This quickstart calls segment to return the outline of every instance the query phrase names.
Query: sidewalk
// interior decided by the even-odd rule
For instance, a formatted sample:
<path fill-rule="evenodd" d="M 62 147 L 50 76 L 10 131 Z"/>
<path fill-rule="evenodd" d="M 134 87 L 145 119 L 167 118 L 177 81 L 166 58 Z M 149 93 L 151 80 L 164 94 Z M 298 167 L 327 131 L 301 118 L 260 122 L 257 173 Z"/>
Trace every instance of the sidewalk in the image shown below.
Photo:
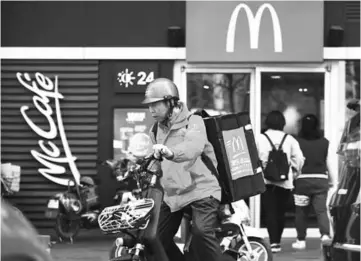
<path fill-rule="evenodd" d="M 115 237 L 101 235 L 100 231 L 81 231 L 81 233 L 73 244 L 65 243 L 58 243 L 52 246 L 51 253 L 55 261 L 66 261 L 75 260 L 82 261 L 80 260 L 89 261 L 108 261 L 109 250 Z M 322 261 L 320 246 L 320 240 L 314 238 L 307 240 L 307 250 L 301 251 L 294 251 L 291 246 L 293 239 L 289 238 L 283 239 L 282 252 L 274 255 L 274 261 Z"/>

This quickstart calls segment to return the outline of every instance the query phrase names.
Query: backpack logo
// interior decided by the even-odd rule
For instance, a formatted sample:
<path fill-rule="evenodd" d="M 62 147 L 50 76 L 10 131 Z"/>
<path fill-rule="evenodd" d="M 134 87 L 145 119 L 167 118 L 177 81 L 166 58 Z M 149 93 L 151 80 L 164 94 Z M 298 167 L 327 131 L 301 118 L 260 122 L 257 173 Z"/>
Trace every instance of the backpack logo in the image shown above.
<path fill-rule="evenodd" d="M 233 137 L 232 140 L 228 140 L 226 143 L 226 146 L 230 148 L 232 148 L 233 153 L 242 152 L 240 153 L 244 152 L 244 145 L 241 137 L 239 136 L 235 136 L 237 137 Z"/>

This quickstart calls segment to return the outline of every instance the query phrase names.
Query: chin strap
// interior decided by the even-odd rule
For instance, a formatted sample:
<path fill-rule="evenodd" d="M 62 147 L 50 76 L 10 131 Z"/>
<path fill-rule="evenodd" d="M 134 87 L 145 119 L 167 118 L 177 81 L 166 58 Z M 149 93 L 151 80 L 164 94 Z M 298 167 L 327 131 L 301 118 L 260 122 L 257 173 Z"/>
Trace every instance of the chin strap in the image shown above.
<path fill-rule="evenodd" d="M 169 109 L 169 111 L 165 118 L 161 123 L 162 125 L 167 126 L 168 126 L 173 115 L 174 110 L 176 107 L 177 101 L 173 99 L 171 99 L 166 101 L 168 105 Z"/>

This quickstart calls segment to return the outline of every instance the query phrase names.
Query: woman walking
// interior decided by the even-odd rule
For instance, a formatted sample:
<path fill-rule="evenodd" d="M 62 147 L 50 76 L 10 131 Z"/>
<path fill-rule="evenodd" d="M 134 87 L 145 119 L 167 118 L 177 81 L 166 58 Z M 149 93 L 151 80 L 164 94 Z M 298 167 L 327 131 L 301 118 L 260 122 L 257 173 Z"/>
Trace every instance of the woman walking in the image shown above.
<path fill-rule="evenodd" d="M 319 119 L 314 115 L 310 114 L 303 117 L 301 123 L 302 124 L 298 140 L 305 159 L 305 163 L 303 167 L 300 175 L 296 177 L 295 184 L 295 190 L 294 197 L 296 209 L 296 216 L 295 218 L 297 234 L 297 241 L 292 244 L 293 249 L 306 249 L 306 241 L 307 219 L 311 204 L 316 214 L 319 228 L 321 235 L 321 240 L 330 240 L 330 225 L 328 216 L 326 203 L 328 192 L 330 186 L 336 186 L 337 182 L 336 174 L 331 167 L 330 160 L 330 150 L 329 141 L 321 135 L 319 127 Z"/>
<path fill-rule="evenodd" d="M 274 148 L 284 153 L 288 156 L 285 158 L 286 174 L 283 181 L 272 181 L 267 179 L 267 172 L 265 175 L 266 190 L 261 196 L 263 210 L 265 214 L 266 224 L 270 240 L 271 248 L 272 252 L 281 252 L 281 239 L 285 224 L 285 214 L 290 197 L 292 197 L 291 192 L 293 188 L 293 169 L 298 170 L 299 171 L 302 167 L 304 159 L 297 140 L 283 131 L 285 124 L 285 118 L 280 111 L 272 111 L 267 115 L 265 123 L 266 127 L 266 131 L 259 137 L 259 152 L 261 161 L 265 171 L 269 162 L 276 162 L 281 163 L 280 161 L 269 158 L 270 153 Z"/>

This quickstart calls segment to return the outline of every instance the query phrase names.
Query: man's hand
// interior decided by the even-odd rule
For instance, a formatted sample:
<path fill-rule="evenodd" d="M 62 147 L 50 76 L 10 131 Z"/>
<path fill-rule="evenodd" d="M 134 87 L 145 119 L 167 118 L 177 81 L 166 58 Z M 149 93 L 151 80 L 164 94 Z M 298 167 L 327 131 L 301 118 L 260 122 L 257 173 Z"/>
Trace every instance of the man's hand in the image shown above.
<path fill-rule="evenodd" d="M 155 144 L 154 146 L 153 144 L 154 156 L 154 157 L 158 159 L 162 156 L 163 156 L 168 159 L 174 158 L 173 157 L 174 155 L 172 151 L 166 146 L 162 144 Z"/>

